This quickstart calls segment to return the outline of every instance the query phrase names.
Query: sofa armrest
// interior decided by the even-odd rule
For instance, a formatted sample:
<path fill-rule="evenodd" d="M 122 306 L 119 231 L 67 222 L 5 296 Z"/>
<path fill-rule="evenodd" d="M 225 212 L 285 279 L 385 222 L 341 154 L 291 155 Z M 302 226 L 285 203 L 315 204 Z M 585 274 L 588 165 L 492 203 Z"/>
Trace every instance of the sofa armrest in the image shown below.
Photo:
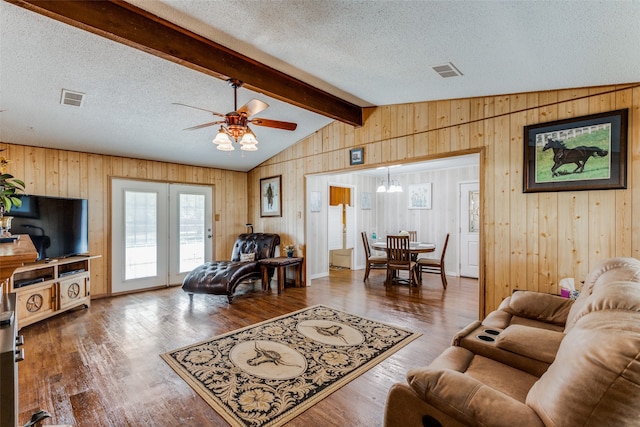
<path fill-rule="evenodd" d="M 504 350 L 550 364 L 555 360 L 555 356 L 557 352 L 561 342 L 565 335 L 564 333 L 555 331 L 521 325 L 511 325 L 502 331 L 498 336 L 496 342 L 496 346 L 500 349 Z"/>
<path fill-rule="evenodd" d="M 484 384 L 468 375 L 448 369 L 434 369 L 428 368 L 410 370 L 407 378 L 410 385 L 420 398 L 446 414 L 468 425 L 485 425 L 511 427 L 515 425 L 538 426 L 544 425 L 533 409 L 507 395 Z"/>
<path fill-rule="evenodd" d="M 461 330 L 456 333 L 453 338 L 452 341 L 451 345 L 454 346 L 460 346 L 461 340 L 475 330 L 481 325 L 481 321 L 474 321 Z"/>
<path fill-rule="evenodd" d="M 536 320 L 557 325 L 563 325 L 566 323 L 570 309 L 574 301 L 555 295 L 538 292 L 526 291 L 518 291 L 513 293 L 509 299 L 508 304 L 502 309 L 513 315 Z"/>

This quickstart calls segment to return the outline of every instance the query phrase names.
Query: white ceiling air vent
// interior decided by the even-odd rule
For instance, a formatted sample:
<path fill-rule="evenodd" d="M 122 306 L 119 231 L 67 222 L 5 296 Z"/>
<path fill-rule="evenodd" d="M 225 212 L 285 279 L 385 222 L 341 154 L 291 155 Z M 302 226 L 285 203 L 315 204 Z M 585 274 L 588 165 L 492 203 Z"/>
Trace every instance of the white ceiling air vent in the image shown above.
<path fill-rule="evenodd" d="M 450 62 L 442 65 L 433 66 L 432 69 L 438 73 L 441 77 L 445 78 L 459 76 L 464 75 Z"/>
<path fill-rule="evenodd" d="M 85 94 L 83 93 L 72 91 L 66 89 L 62 89 L 61 104 L 71 106 L 80 107 L 83 105 Z"/>

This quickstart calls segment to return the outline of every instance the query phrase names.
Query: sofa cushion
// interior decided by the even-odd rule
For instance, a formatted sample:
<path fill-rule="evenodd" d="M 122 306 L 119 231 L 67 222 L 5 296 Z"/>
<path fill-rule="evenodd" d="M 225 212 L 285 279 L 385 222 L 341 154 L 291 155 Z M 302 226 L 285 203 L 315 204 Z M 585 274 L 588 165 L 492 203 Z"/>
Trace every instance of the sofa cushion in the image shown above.
<path fill-rule="evenodd" d="M 620 257 L 614 257 L 602 261 L 588 274 L 582 287 L 580 295 L 575 301 L 570 310 L 565 327 L 565 332 L 568 332 L 575 324 L 578 319 L 577 314 L 582 311 L 592 293 L 599 287 L 604 286 L 612 282 L 623 281 L 632 281 L 640 284 L 640 261 L 634 258 Z"/>
<path fill-rule="evenodd" d="M 525 291 L 517 291 L 512 294 L 509 300 L 506 310 L 514 315 L 557 325 L 565 325 L 568 314 L 574 301 L 554 295 L 537 292 Z"/>
<path fill-rule="evenodd" d="M 410 386 L 423 400 L 451 417 L 468 425 L 511 426 L 515 425 L 542 426 L 540 420 L 533 410 L 523 403 L 527 392 L 537 378 L 521 371 L 480 356 L 460 347 L 449 347 L 428 367 L 410 370 L 407 377 Z M 464 371 L 457 370 L 466 365 Z M 451 368 L 445 368 L 449 363 Z"/>
<path fill-rule="evenodd" d="M 580 318 L 561 343 L 555 361 L 529 392 L 526 401 L 547 425 L 571 425 L 612 426 L 637 425 L 640 418 L 640 337 L 640 316 L 638 312 L 625 310 L 623 303 L 616 308 L 592 311 Z M 622 299 L 638 300 L 640 296 L 638 286 L 624 286 L 627 292 Z M 608 285 L 603 299 L 612 302 L 616 283 Z"/>
<path fill-rule="evenodd" d="M 462 347 L 451 346 L 438 356 L 428 367 L 428 373 L 437 370 L 449 370 L 463 373 L 488 386 L 494 388 L 507 395 L 523 403 L 531 386 L 537 381 L 537 377 L 486 357 L 480 356 Z M 414 378 L 416 382 L 426 374 L 423 367 L 409 371 L 408 378 Z M 413 386 L 412 381 L 408 382 Z"/>
<path fill-rule="evenodd" d="M 500 349 L 515 353 L 536 360 L 550 364 L 553 363 L 560 344 L 564 337 L 564 333 L 540 328 L 518 325 L 511 325 L 497 336 L 496 342 L 496 346 Z"/>

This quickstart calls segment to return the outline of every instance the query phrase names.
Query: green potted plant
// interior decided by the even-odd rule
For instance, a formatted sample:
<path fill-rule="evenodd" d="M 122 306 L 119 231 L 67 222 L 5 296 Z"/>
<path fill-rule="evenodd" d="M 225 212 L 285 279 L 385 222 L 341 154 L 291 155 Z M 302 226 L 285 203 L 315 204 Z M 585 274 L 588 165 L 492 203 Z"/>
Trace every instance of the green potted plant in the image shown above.
<path fill-rule="evenodd" d="M 25 185 L 23 181 L 14 177 L 14 176 L 4 172 L 9 161 L 5 156 L 0 156 L 0 218 L 6 213 L 10 212 L 13 206 L 20 207 L 22 203 L 21 199 L 17 196 L 24 193 L 24 189 Z"/>

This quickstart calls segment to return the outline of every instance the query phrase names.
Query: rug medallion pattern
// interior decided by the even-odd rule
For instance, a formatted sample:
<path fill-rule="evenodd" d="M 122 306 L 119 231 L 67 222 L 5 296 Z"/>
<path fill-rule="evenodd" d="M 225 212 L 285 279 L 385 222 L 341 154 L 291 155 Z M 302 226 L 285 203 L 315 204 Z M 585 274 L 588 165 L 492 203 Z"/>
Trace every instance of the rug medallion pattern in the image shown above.
<path fill-rule="evenodd" d="M 322 305 L 318 305 L 263 322 L 163 354 L 162 358 L 222 416 L 233 426 L 271 427 L 283 424 L 421 335 L 400 328 L 350 314 Z"/>

